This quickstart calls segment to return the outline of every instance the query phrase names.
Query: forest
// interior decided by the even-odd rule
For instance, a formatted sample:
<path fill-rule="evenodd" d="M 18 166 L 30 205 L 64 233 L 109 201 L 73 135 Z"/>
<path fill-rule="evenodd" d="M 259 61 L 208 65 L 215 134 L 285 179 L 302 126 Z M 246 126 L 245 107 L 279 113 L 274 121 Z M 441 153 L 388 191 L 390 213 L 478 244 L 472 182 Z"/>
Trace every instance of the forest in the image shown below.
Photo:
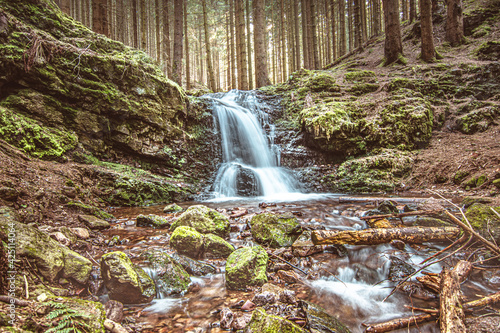
<path fill-rule="evenodd" d="M 500 321 L 500 0 L 0 0 L 0 332 L 243 332 L 356 333 L 389 332 L 498 333 Z"/>

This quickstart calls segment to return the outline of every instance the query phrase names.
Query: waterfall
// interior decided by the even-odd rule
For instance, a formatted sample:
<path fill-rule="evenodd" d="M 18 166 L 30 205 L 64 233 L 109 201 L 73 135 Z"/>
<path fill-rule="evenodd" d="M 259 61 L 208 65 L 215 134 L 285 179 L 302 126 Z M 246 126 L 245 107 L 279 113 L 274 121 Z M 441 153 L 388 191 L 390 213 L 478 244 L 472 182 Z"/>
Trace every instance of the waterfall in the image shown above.
<path fill-rule="evenodd" d="M 253 92 L 232 90 L 219 98 L 212 96 L 208 97 L 213 101 L 213 114 L 217 121 L 220 130 L 223 160 L 217 172 L 211 191 L 214 198 L 249 197 L 261 196 L 268 197 L 299 192 L 297 181 L 283 168 L 279 167 L 280 157 L 280 147 L 274 144 L 274 126 L 268 123 L 268 114 L 262 111 L 262 106 L 257 100 Z M 263 126 L 269 129 L 269 133 L 265 133 Z"/>

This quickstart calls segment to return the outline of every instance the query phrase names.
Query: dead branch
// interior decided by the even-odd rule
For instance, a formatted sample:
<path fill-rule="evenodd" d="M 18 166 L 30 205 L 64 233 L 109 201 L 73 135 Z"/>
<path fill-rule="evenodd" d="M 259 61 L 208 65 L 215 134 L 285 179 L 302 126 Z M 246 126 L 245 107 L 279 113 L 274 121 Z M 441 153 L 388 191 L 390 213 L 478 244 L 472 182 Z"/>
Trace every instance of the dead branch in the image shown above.
<path fill-rule="evenodd" d="M 390 218 L 400 218 L 410 216 L 430 215 L 438 213 L 442 211 L 443 210 L 428 210 L 426 211 L 417 211 L 400 213 L 379 215 L 367 216 L 360 217 L 361 220 L 377 219 Z"/>
<path fill-rule="evenodd" d="M 242 210 L 244 211 L 238 211 L 238 212 L 231 215 L 230 214 L 230 218 L 237 218 L 245 215 L 248 214 L 248 210 L 246 209 Z"/>
<path fill-rule="evenodd" d="M 25 307 L 30 305 L 32 303 L 29 301 L 23 300 L 16 298 L 11 297 L 6 295 L 0 295 L 0 301 L 5 303 L 9 303 L 14 302 L 15 305 L 18 306 Z"/>
<path fill-rule="evenodd" d="M 461 301 L 463 296 L 460 287 L 460 279 L 457 271 L 444 268 L 440 275 L 441 282 L 440 285 L 441 289 L 440 300 L 440 320 L 439 318 L 441 332 L 446 333 L 465 333 L 466 331 L 464 321 L 465 315 Z"/>
<path fill-rule="evenodd" d="M 381 333 L 390 331 L 409 327 L 420 323 L 427 322 L 437 317 L 435 314 L 420 314 L 422 315 L 417 315 L 405 318 L 400 318 L 377 324 L 372 325 L 368 325 L 364 332 L 368 333 Z"/>

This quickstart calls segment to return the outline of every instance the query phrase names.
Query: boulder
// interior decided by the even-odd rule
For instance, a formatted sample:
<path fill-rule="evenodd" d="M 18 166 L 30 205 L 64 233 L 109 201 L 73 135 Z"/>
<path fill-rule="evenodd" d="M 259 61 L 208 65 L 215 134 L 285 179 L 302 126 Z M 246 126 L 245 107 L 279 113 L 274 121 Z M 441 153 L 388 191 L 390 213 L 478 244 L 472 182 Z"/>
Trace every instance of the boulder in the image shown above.
<path fill-rule="evenodd" d="M 176 260 L 164 252 L 151 250 L 142 255 L 149 261 L 149 262 L 154 273 L 156 284 L 156 291 L 162 297 L 174 294 L 181 294 L 187 290 L 191 282 L 189 274 L 184 269 Z"/>
<path fill-rule="evenodd" d="M 216 235 L 212 234 L 205 234 L 204 237 L 203 252 L 206 257 L 215 258 L 227 258 L 231 253 L 235 251 L 234 246 L 230 244 L 222 238 Z"/>
<path fill-rule="evenodd" d="M 215 234 L 226 239 L 229 235 L 230 229 L 230 223 L 228 218 L 215 210 L 202 205 L 196 205 L 188 208 L 171 226 L 171 230 L 175 230 L 178 226 L 189 226 L 204 234 L 209 233 Z"/>
<path fill-rule="evenodd" d="M 294 323 L 284 318 L 278 316 L 272 315 L 268 315 L 263 308 L 256 308 L 253 313 L 250 321 L 244 329 L 244 333 L 274 333 L 278 332 L 297 333 L 304 333 L 308 331 L 300 327 Z"/>
<path fill-rule="evenodd" d="M 201 276 L 209 274 L 214 274 L 217 270 L 215 266 L 196 260 L 192 259 L 187 256 L 181 255 L 175 253 L 171 255 L 173 259 L 177 261 L 189 274 L 196 276 Z"/>
<path fill-rule="evenodd" d="M 88 228 L 100 230 L 109 228 L 110 224 L 106 221 L 95 216 L 91 215 L 79 215 L 78 218 L 81 222 L 85 224 Z"/>
<path fill-rule="evenodd" d="M 107 253 L 101 257 L 101 270 L 104 283 L 108 290 L 110 299 L 116 300 L 126 304 L 149 303 L 156 294 L 154 281 L 145 273 L 143 269 L 133 264 L 126 254 L 119 251 Z"/>
<path fill-rule="evenodd" d="M 18 222 L 17 215 L 13 209 L 6 207 L 0 207 L 0 231 L 2 231 L 7 235 L 13 232 L 16 238 L 17 252 L 17 256 L 24 256 L 30 259 L 32 263 L 36 266 L 40 274 L 50 282 L 58 281 L 59 278 L 65 278 L 83 285 L 87 284 L 89 279 L 92 268 L 92 263 L 88 259 L 65 247 L 45 233 L 37 229 Z"/>
<path fill-rule="evenodd" d="M 142 214 L 137 216 L 136 221 L 136 226 L 139 227 L 144 227 L 165 228 L 169 228 L 170 226 L 170 222 L 164 217 L 163 217 L 156 215 L 142 215 Z"/>
<path fill-rule="evenodd" d="M 264 248 L 259 246 L 241 248 L 235 251 L 228 257 L 225 268 L 226 287 L 229 289 L 245 290 L 247 286 L 257 286 L 262 285 L 267 282 L 266 270 L 268 259 L 268 255 Z"/>
<path fill-rule="evenodd" d="M 202 255 L 203 251 L 204 236 L 192 227 L 186 226 L 181 226 L 176 228 L 172 234 L 170 240 L 170 244 L 178 253 L 186 255 L 192 258 L 198 258 Z"/>
<path fill-rule="evenodd" d="M 304 301 L 300 301 L 300 305 L 302 309 L 306 315 L 307 321 L 311 332 L 318 333 L 352 333 L 349 329 L 337 319 L 329 314 L 322 308 L 314 304 Z"/>
<path fill-rule="evenodd" d="M 487 239 L 493 238 L 498 245 L 500 242 L 500 217 L 491 210 L 495 210 L 500 215 L 500 206 L 498 207 L 489 206 L 484 204 L 475 203 L 466 210 L 465 215 L 474 229 Z"/>
<path fill-rule="evenodd" d="M 270 213 L 263 213 L 254 216 L 250 221 L 252 235 L 256 241 L 264 245 L 277 248 L 278 247 L 282 247 L 291 246 L 301 233 L 302 231 L 300 224 L 295 216 L 291 214 L 286 214 L 278 215 Z"/>
<path fill-rule="evenodd" d="M 163 212 L 166 213 L 174 213 L 178 212 L 183 211 L 183 208 L 176 204 L 175 202 L 164 207 Z"/>

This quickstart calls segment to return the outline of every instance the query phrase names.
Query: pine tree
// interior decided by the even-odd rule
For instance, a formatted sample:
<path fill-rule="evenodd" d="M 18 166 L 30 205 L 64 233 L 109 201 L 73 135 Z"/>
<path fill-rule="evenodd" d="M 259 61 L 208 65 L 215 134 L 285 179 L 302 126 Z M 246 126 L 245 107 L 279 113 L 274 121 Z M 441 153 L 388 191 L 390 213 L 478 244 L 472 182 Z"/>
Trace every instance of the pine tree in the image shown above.
<path fill-rule="evenodd" d="M 388 65 L 402 58 L 402 46 L 400 26 L 399 13 L 399 0 L 383 0 L 384 13 L 385 25 L 385 34 L 386 34 L 384 47 L 385 65 Z"/>
<path fill-rule="evenodd" d="M 253 33 L 254 41 L 255 75 L 256 88 L 269 85 L 271 84 L 269 79 L 267 59 L 267 49 L 265 44 L 266 40 L 266 28 L 264 10 L 264 0 L 253 0 L 252 3 L 253 7 L 254 29 L 254 35 Z"/>

